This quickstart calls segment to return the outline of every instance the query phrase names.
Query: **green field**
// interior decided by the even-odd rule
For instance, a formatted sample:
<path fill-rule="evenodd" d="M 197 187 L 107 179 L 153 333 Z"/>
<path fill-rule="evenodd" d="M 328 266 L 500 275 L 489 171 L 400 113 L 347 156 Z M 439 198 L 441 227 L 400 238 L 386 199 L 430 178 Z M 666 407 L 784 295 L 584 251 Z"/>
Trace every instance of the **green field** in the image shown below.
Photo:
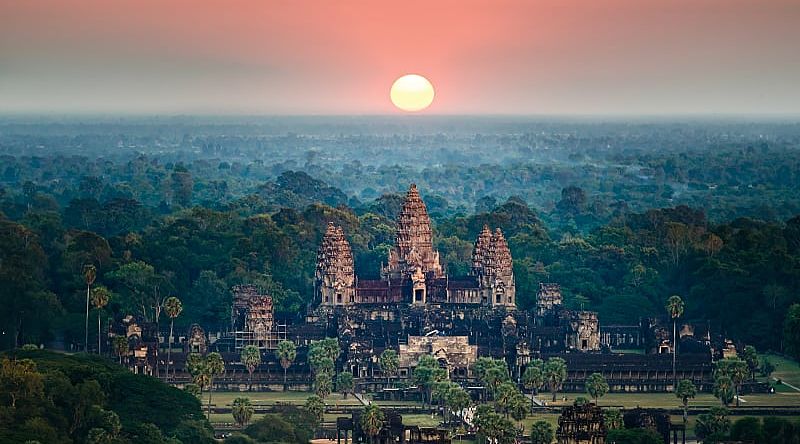
<path fill-rule="evenodd" d="M 800 388 L 800 364 L 794 361 L 772 354 L 759 356 L 762 360 L 766 357 L 768 359 L 776 366 L 776 370 L 773 372 L 772 377 L 783 381 L 796 387 Z M 794 389 L 786 387 L 789 391 Z"/>
<path fill-rule="evenodd" d="M 214 392 L 212 395 L 212 404 L 216 406 L 223 406 L 230 405 L 236 397 L 245 397 L 250 399 L 251 403 L 258 406 L 266 406 L 273 405 L 277 403 L 285 403 L 298 405 L 302 405 L 312 393 L 308 392 L 294 391 L 289 391 L 285 392 Z M 331 406 L 336 405 L 362 405 L 352 394 L 345 399 L 338 393 L 330 394 L 326 399 L 326 404 Z M 207 393 L 203 393 L 203 402 L 207 403 L 208 397 Z"/>

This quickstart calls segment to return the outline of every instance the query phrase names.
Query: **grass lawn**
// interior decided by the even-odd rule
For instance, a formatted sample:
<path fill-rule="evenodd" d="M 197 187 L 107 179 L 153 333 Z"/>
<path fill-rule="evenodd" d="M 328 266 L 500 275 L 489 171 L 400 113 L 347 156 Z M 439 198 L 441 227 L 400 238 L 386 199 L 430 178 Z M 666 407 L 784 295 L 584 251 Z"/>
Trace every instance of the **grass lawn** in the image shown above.
<path fill-rule="evenodd" d="M 776 366 L 776 370 L 773 372 L 772 377 L 779 379 L 797 387 L 800 387 L 800 365 L 795 361 L 790 360 L 777 355 L 770 354 L 766 355 L 760 355 L 760 359 L 762 360 L 766 358 Z"/>
<path fill-rule="evenodd" d="M 438 426 L 442 419 L 439 415 L 422 414 L 402 414 L 403 425 L 413 425 L 421 427 L 434 427 Z"/>
<path fill-rule="evenodd" d="M 648 408 L 680 408 L 680 400 L 671 393 L 611 393 L 601 397 L 598 404 L 602 407 L 622 407 L 628 409 L 637 407 Z M 800 392 L 781 392 L 773 394 L 751 394 L 742 396 L 741 406 L 761 407 L 766 406 L 800 406 Z M 689 407 L 708 407 L 722 405 L 711 393 L 699 393 L 694 399 L 690 400 Z M 585 395 L 580 395 L 576 393 L 559 394 L 559 398 L 567 396 L 566 402 L 560 400 L 555 403 L 551 403 L 548 398 L 548 405 L 560 406 L 571 405 L 577 396 L 589 397 Z"/>
<path fill-rule="evenodd" d="M 298 405 L 304 404 L 307 398 L 313 395 L 312 393 L 300 391 L 289 391 L 285 392 L 212 392 L 212 404 L 218 406 L 231 405 L 234 399 L 240 397 L 244 397 L 249 398 L 252 404 L 264 406 L 279 403 L 286 403 Z M 350 394 L 345 400 L 340 393 L 335 393 L 328 396 L 325 401 L 327 405 L 360 405 L 360 402 Z M 208 398 L 208 393 L 203 393 L 203 402 L 207 404 Z"/>

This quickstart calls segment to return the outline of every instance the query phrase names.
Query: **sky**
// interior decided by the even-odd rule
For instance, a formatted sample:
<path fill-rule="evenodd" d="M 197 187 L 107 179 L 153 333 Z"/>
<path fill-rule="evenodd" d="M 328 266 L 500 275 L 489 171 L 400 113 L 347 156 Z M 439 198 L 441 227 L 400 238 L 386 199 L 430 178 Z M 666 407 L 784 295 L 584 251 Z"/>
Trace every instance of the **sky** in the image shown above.
<path fill-rule="evenodd" d="M 778 114 L 800 114 L 800 0 L 489 0 L 485 1 L 215 0 L 0 0 L 0 113 L 34 113 L 325 115 L 401 114 L 389 101 L 389 88 L 395 79 L 410 72 L 426 76 L 437 90 L 434 102 L 423 114 L 571 115 Z"/>

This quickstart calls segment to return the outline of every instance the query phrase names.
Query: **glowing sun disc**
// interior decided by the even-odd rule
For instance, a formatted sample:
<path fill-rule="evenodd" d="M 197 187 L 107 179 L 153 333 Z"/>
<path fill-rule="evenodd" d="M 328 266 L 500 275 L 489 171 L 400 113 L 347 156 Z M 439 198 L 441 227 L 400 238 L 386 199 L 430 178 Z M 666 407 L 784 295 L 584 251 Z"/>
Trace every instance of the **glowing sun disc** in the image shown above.
<path fill-rule="evenodd" d="M 397 79 L 391 87 L 390 96 L 392 103 L 398 108 L 404 111 L 419 111 L 424 109 L 431 105 L 435 95 L 433 86 L 430 81 L 421 75 L 413 74 L 407 74 Z"/>

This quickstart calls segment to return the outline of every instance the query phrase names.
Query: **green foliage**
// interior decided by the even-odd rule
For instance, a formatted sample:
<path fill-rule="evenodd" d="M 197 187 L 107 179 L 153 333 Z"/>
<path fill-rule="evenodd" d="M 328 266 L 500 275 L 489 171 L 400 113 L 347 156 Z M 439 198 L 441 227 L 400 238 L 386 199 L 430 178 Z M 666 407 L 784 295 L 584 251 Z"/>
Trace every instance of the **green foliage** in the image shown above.
<path fill-rule="evenodd" d="M 567 367 L 566 362 L 561 358 L 553 357 L 548 359 L 544 365 L 543 374 L 545 382 L 552 394 L 552 401 L 556 401 L 556 396 L 567 376 Z"/>
<path fill-rule="evenodd" d="M 603 411 L 605 427 L 610 430 L 620 429 L 624 427 L 623 417 L 621 411 L 617 409 L 606 409 Z"/>
<path fill-rule="evenodd" d="M 752 417 L 745 417 L 735 421 L 732 426 L 730 432 L 730 437 L 732 440 L 746 442 L 761 443 L 765 442 L 763 427 L 760 419 Z"/>
<path fill-rule="evenodd" d="M 612 442 L 616 444 L 663 444 L 663 437 L 654 431 L 649 429 L 627 429 L 621 428 L 619 429 L 610 430 L 606 438 L 608 442 Z"/>
<path fill-rule="evenodd" d="M 360 418 L 360 427 L 366 435 L 374 440 L 384 425 L 385 419 L 383 411 L 376 404 L 370 404 L 362 410 Z"/>
<path fill-rule="evenodd" d="M 555 437 L 555 432 L 552 425 L 545 421 L 540 420 L 532 424 L 531 429 L 530 440 L 531 438 L 531 444 L 551 444 Z"/>
<path fill-rule="evenodd" d="M 290 406 L 283 406 L 281 412 L 267 414 L 257 421 L 253 423 L 245 429 L 245 434 L 257 442 L 276 443 L 278 442 L 290 444 L 307 444 L 313 437 L 314 431 L 318 422 L 315 417 L 304 409 Z"/>
<path fill-rule="evenodd" d="M 392 349 L 386 348 L 381 354 L 379 360 L 379 364 L 382 372 L 387 375 L 387 378 L 391 378 L 392 376 L 396 375 L 399 365 L 399 357 L 396 351 Z"/>
<path fill-rule="evenodd" d="M 4 414 L 0 416 L 0 442 L 22 442 L 35 439 L 47 443 L 78 442 L 165 442 L 164 436 L 176 436 L 186 428 L 200 428 L 210 435 L 208 425 L 203 418 L 197 398 L 176 388 L 170 387 L 153 378 L 133 374 L 125 368 L 111 364 L 97 356 L 81 355 L 70 356 L 39 350 L 20 350 L 3 355 L 0 373 L 0 400 Z"/>
<path fill-rule="evenodd" d="M 605 395 L 609 390 L 609 386 L 602 374 L 598 373 L 592 373 L 586 380 L 586 390 L 589 395 L 597 402 L 599 398 Z"/>
<path fill-rule="evenodd" d="M 791 353 L 795 359 L 800 359 L 800 304 L 797 303 L 790 306 L 788 312 L 786 313 L 783 325 L 783 336 L 787 352 Z"/>
<path fill-rule="evenodd" d="M 510 444 L 516 441 L 517 430 L 512 422 L 495 413 L 489 406 L 483 405 L 476 409 L 473 423 L 477 427 L 479 435 L 493 442 L 500 444 Z"/>
<path fill-rule="evenodd" d="M 327 372 L 318 372 L 315 376 L 313 385 L 314 391 L 319 398 L 325 399 L 332 392 L 333 388 L 333 384 L 331 374 Z"/>
<path fill-rule="evenodd" d="M 728 412 L 727 408 L 721 407 L 712 407 L 709 412 L 698 415 L 695 428 L 695 432 L 698 438 L 714 440 L 724 438 L 728 433 L 732 424 L 728 418 Z"/>
<path fill-rule="evenodd" d="M 252 417 L 254 412 L 254 409 L 249 398 L 243 397 L 237 397 L 232 404 L 232 415 L 238 426 L 243 427 L 247 425 Z"/>
<path fill-rule="evenodd" d="M 325 409 L 325 404 L 323 399 L 315 395 L 311 395 L 313 396 L 308 397 L 304 404 L 304 408 L 315 420 L 317 425 L 323 420 Z"/>
<path fill-rule="evenodd" d="M 354 388 L 354 379 L 352 373 L 346 371 L 340 373 L 336 376 L 335 385 L 337 392 L 342 393 L 343 397 L 346 399 L 348 393 L 352 392 Z"/>

